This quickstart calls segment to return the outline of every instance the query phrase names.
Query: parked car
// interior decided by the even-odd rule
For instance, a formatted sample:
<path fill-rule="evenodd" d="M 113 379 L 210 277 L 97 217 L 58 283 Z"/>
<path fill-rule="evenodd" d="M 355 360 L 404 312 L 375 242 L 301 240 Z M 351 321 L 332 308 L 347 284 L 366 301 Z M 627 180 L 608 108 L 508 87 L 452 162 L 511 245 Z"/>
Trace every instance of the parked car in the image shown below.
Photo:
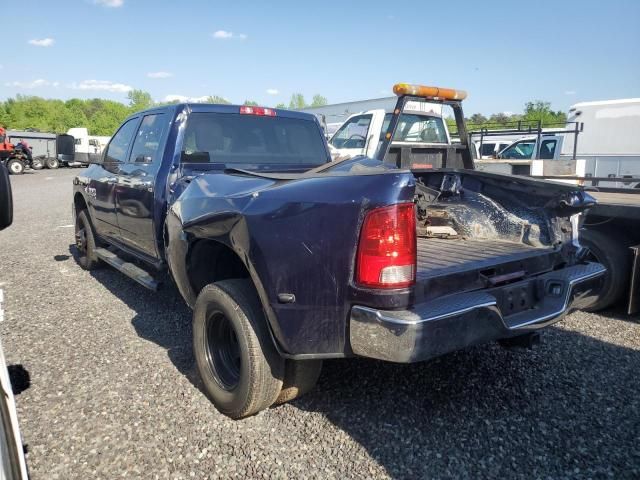
<path fill-rule="evenodd" d="M 316 116 L 299 112 L 247 106 L 188 104 L 168 105 L 131 115 L 113 136 L 100 161 L 74 178 L 74 223 L 79 265 L 90 271 L 106 262 L 149 289 L 158 289 L 160 278 L 168 271 L 193 313 L 193 350 L 203 389 L 220 411 L 233 418 L 244 417 L 307 392 L 317 382 L 323 359 L 359 356 L 395 362 L 417 362 L 478 343 L 499 340 L 507 344 L 533 344 L 539 330 L 559 320 L 567 312 L 596 300 L 605 268 L 583 260 L 576 238 L 580 212 L 594 204 L 592 198 L 578 187 L 474 171 L 471 151 L 464 133 L 460 144 L 451 144 L 438 116 L 421 121 L 428 130 L 434 122 L 439 141 L 413 145 L 414 131 L 404 106 L 409 102 L 439 103 L 453 108 L 459 131 L 465 133 L 461 91 L 397 84 L 398 103 L 381 140 L 374 159 L 361 156 L 333 163 Z M 396 144 L 396 133 L 407 132 L 406 143 Z M 435 133 L 415 131 L 416 139 Z"/>

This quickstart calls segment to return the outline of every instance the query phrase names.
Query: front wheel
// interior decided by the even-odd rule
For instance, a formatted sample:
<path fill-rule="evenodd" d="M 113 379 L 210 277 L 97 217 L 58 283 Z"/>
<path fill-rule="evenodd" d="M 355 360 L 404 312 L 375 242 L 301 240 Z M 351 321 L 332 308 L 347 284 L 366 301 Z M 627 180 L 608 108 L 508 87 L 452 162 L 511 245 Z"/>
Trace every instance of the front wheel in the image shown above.
<path fill-rule="evenodd" d="M 56 169 L 59 167 L 59 163 L 58 159 L 50 157 L 46 159 L 45 164 L 48 169 Z"/>
<path fill-rule="evenodd" d="M 272 405 L 280 393 L 284 375 L 284 361 L 275 350 L 258 297 L 250 281 L 242 279 L 233 279 L 218 282 L 205 286 L 198 296 L 193 315 L 193 346 L 196 363 L 206 393 L 220 412 L 234 419 L 250 416 Z"/>
<path fill-rule="evenodd" d="M 24 173 L 25 167 L 24 163 L 21 161 L 17 159 L 10 159 L 7 163 L 7 168 L 10 173 L 14 175 L 16 175 Z"/>
<path fill-rule="evenodd" d="M 75 225 L 75 235 L 76 247 L 78 251 L 78 262 L 83 269 L 88 270 L 93 270 L 101 266 L 101 262 L 95 253 L 97 248 L 94 230 L 91 224 L 88 216 L 86 210 L 82 210 L 77 215 Z"/>

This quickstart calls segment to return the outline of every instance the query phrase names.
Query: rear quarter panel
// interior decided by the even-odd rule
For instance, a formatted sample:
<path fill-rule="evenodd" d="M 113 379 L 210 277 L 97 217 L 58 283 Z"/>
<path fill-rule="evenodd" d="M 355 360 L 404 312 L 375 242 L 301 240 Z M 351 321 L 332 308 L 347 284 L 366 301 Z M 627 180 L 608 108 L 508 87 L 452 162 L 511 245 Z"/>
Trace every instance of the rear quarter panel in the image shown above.
<path fill-rule="evenodd" d="M 414 179 L 410 172 L 389 171 L 375 174 L 321 174 L 311 178 L 283 181 L 241 175 L 207 174 L 194 179 L 170 209 L 167 222 L 169 238 L 169 260 L 172 272 L 184 297 L 191 306 L 195 300 L 195 292 L 191 291 L 184 268 L 189 245 L 199 238 L 215 239 L 233 249 L 246 265 L 256 286 L 272 330 L 281 350 L 289 354 L 340 355 L 346 353 L 347 318 L 353 295 L 353 269 L 360 227 L 364 213 L 371 208 L 411 200 L 414 192 Z M 295 294 L 296 303 L 280 304 L 277 298 L 280 293 Z"/>

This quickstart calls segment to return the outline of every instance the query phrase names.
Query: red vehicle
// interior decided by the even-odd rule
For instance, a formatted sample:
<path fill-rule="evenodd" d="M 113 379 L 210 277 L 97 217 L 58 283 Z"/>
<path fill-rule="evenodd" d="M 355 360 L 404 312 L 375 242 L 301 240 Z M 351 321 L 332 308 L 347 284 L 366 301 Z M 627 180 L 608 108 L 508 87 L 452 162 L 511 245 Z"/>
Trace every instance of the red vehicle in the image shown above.
<path fill-rule="evenodd" d="M 8 141 L 5 128 L 0 127 L 0 163 L 6 166 L 10 174 L 22 174 L 24 171 L 27 165 L 31 165 L 27 157 L 22 151 L 18 152 L 13 145 Z"/>

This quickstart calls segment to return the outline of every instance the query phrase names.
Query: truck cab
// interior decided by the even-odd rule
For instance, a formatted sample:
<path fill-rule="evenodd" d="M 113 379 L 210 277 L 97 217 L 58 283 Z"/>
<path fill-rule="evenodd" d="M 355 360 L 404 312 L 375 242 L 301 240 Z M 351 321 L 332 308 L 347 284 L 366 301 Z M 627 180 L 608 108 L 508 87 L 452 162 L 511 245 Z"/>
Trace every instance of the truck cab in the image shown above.
<path fill-rule="evenodd" d="M 380 108 L 355 114 L 348 118 L 329 140 L 332 158 L 345 157 L 367 156 L 373 158 L 381 144 L 384 136 L 388 129 L 392 113 Z M 445 122 L 442 117 L 442 106 L 435 104 L 409 102 L 406 111 L 401 114 L 400 121 L 392 142 L 396 146 L 415 147 L 419 145 L 451 145 L 451 138 Z"/>
<path fill-rule="evenodd" d="M 81 127 L 76 127 L 68 130 L 67 134 L 73 136 L 75 140 L 75 147 L 74 160 L 67 162 L 70 166 L 88 165 L 94 160 L 99 158 L 110 139 L 108 136 L 95 136 L 89 135 L 87 128 Z"/>

